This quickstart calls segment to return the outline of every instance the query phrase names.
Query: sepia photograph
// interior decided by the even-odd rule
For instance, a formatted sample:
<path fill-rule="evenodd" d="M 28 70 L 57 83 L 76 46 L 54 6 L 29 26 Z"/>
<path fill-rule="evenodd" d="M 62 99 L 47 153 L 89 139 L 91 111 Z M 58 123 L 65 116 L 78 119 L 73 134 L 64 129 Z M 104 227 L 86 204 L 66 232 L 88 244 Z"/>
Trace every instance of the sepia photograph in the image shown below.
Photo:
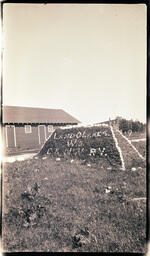
<path fill-rule="evenodd" d="M 147 191 L 146 145 L 147 139 L 147 106 L 147 4 L 107 4 L 43 3 L 3 3 L 2 20 L 2 96 L 1 104 L 2 110 L 2 141 L 1 146 L 2 160 L 2 252 L 67 252 L 146 253 L 147 249 L 146 231 Z"/>

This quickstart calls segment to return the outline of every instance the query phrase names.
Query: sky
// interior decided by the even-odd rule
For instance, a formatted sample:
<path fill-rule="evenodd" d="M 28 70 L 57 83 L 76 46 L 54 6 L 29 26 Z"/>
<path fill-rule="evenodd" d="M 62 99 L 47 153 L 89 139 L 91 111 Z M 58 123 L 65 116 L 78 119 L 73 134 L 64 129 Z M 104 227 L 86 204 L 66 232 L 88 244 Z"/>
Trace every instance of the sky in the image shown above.
<path fill-rule="evenodd" d="M 6 3 L 3 8 L 3 99 L 3 105 L 35 107 L 58 109 L 63 109 L 83 123 L 97 123 L 121 116 L 125 118 L 146 122 L 146 58 L 147 54 L 146 37 L 146 5 L 142 4 L 34 4 L 18 4 Z"/>

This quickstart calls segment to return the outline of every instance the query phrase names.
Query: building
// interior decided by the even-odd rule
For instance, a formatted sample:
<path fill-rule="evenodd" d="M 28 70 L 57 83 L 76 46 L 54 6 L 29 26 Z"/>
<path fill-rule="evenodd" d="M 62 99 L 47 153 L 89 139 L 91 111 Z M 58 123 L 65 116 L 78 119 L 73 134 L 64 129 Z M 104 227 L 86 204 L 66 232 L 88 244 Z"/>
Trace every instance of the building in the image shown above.
<path fill-rule="evenodd" d="M 109 117 L 109 120 L 98 123 L 96 124 L 106 124 L 111 125 L 117 128 L 118 130 L 119 128 L 119 120 L 123 119 L 120 117 L 115 118 L 117 119 L 112 119 L 112 121 Z"/>
<path fill-rule="evenodd" d="M 40 149 L 46 140 L 52 133 L 55 129 L 61 126 L 76 125 L 81 122 L 79 121 L 61 109 L 56 109 L 34 108 L 30 107 L 8 106 L 3 106 L 2 112 L 3 134 L 4 147 L 6 148 L 6 151 L 30 150 Z"/>

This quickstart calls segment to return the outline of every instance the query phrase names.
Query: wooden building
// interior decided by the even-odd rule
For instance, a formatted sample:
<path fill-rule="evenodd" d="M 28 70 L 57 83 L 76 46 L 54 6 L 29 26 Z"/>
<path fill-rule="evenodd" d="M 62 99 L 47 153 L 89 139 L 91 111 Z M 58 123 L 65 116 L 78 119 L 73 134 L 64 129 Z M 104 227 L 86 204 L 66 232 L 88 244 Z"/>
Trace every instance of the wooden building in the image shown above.
<path fill-rule="evenodd" d="M 81 122 L 79 121 L 61 109 L 56 109 L 34 108 L 30 107 L 8 106 L 3 106 L 2 112 L 3 134 L 4 147 L 6 148 L 6 151 L 29 150 L 39 149 L 56 128 L 63 126 L 72 125 L 76 125 Z"/>

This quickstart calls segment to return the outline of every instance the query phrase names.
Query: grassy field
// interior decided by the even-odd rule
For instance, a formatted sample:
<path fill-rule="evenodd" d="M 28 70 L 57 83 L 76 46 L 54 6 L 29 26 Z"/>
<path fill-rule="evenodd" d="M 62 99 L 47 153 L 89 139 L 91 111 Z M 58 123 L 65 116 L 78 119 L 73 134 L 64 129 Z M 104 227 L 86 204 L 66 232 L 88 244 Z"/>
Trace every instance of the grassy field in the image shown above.
<path fill-rule="evenodd" d="M 129 136 L 130 135 L 126 134 L 126 137 L 131 140 L 134 139 L 141 139 L 146 138 L 146 131 L 144 132 L 134 132 Z"/>
<path fill-rule="evenodd" d="M 84 161 L 78 160 L 71 161 L 62 159 L 58 161 L 54 158 L 48 158 L 44 159 L 31 159 L 23 162 L 5 163 L 3 171 L 3 245 L 4 251 L 24 251 L 77 252 L 135 252 L 139 253 L 145 251 L 146 233 L 146 169 L 143 167 L 136 168 L 136 172 L 129 169 L 122 171 L 118 169 L 112 169 L 106 162 L 92 163 L 87 165 Z"/>
<path fill-rule="evenodd" d="M 143 157 L 146 157 L 146 141 L 139 141 L 137 142 L 132 142 L 132 143 L 139 152 Z"/>

